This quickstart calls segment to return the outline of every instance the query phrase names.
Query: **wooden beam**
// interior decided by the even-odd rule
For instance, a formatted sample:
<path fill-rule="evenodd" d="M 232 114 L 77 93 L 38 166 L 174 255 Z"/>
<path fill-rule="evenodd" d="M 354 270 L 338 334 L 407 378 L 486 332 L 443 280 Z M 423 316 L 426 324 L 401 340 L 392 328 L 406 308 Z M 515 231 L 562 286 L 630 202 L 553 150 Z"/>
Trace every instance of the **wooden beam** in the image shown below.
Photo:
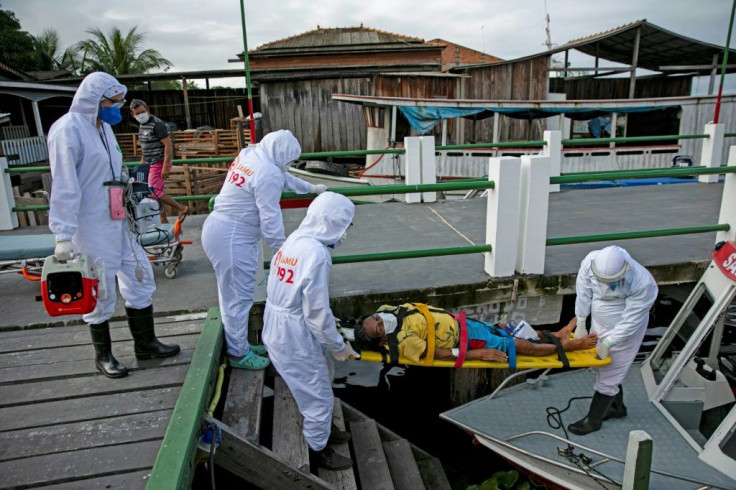
<path fill-rule="evenodd" d="M 259 434 L 263 394 L 264 370 L 253 371 L 240 369 L 233 369 L 231 374 L 227 397 L 223 413 L 223 421 L 230 426 L 240 436 L 255 443 L 259 443 Z"/>
<path fill-rule="evenodd" d="M 713 59 L 714 63 L 710 65 L 673 65 L 659 66 L 658 69 L 660 71 L 676 71 L 699 70 L 711 70 L 715 68 L 716 70 L 721 66 L 717 63 L 718 59 L 718 55 L 714 55 Z M 729 64 L 725 67 L 728 69 L 736 69 L 736 64 Z"/>
<path fill-rule="evenodd" d="M 598 66 L 588 67 L 582 66 L 584 67 L 555 68 L 553 67 L 549 68 L 549 71 L 596 71 L 596 73 L 601 70 L 616 70 L 623 71 L 627 72 L 632 70 L 631 68 L 619 67 L 602 67 Z"/>
<path fill-rule="evenodd" d="M 190 367 L 184 382 L 162 444 L 158 454 L 147 486 L 147 490 L 180 489 L 190 488 L 195 466 L 194 461 L 196 455 L 198 435 L 202 422 L 202 416 L 213 392 L 223 345 L 224 338 L 219 308 L 211 308 L 194 352 Z"/>
<path fill-rule="evenodd" d="M 215 454 L 215 463 L 228 471 L 254 485 L 275 490 L 306 489 L 333 489 L 331 485 L 308 472 L 303 472 L 292 467 L 278 455 L 267 448 L 257 445 L 237 435 L 232 428 L 215 419 L 205 417 L 206 421 L 218 425 L 222 433 L 222 441 Z"/>
<path fill-rule="evenodd" d="M 641 27 L 637 27 L 636 31 L 631 66 L 631 70 L 629 92 L 629 99 L 633 99 L 635 94 L 636 74 L 636 69 L 638 64 L 638 60 L 640 43 L 641 31 Z"/>

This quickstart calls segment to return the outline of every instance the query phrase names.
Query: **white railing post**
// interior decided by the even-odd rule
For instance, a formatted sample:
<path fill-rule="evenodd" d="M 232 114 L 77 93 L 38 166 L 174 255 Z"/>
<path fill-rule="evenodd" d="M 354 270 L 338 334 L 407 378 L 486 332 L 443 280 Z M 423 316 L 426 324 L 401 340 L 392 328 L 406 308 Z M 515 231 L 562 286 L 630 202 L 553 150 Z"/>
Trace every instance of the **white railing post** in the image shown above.
<path fill-rule="evenodd" d="M 405 166 L 405 185 L 432 184 L 436 183 L 436 170 L 434 136 L 425 136 L 423 137 L 405 137 L 404 142 L 406 151 Z M 435 192 L 415 193 L 410 193 L 406 195 L 406 203 L 431 202 L 436 202 L 436 190 Z"/>
<path fill-rule="evenodd" d="M 17 214 L 11 211 L 15 204 L 15 200 L 13 195 L 10 175 L 5 170 L 9 168 L 6 157 L 0 157 L 0 173 L 2 173 L 2 183 L 0 183 L 0 230 L 11 230 L 19 226 Z"/>
<path fill-rule="evenodd" d="M 721 161 L 724 142 L 725 129 L 725 125 L 709 123 L 705 127 L 705 132 L 709 137 L 703 140 L 700 160 L 699 165 L 707 167 L 717 167 L 721 165 Z M 698 181 L 702 183 L 714 183 L 718 181 L 718 174 L 708 174 L 698 176 Z"/>
<path fill-rule="evenodd" d="M 549 173 L 549 157 L 540 156 L 522 155 L 521 162 L 520 207 L 519 236 L 518 240 L 519 250 L 517 261 L 517 271 L 526 274 L 543 274 L 545 261 L 549 199 Z"/>
<path fill-rule="evenodd" d="M 732 228 L 728 231 L 718 231 L 716 237 L 716 243 L 722 241 L 732 241 L 736 240 L 736 173 L 728 173 L 725 178 L 718 224 L 728 223 Z M 728 167 L 736 167 L 736 146 L 731 146 L 729 152 Z"/>
<path fill-rule="evenodd" d="M 543 138 L 546 143 L 541 154 L 550 158 L 550 177 L 558 177 L 561 173 L 561 162 L 562 156 L 561 131 L 544 131 L 544 136 Z M 549 192 L 560 192 L 560 184 L 550 184 Z"/>
<path fill-rule="evenodd" d="M 629 433 L 627 449 L 625 460 L 624 475 L 622 485 L 622 489 L 631 490 L 647 490 L 649 487 L 653 448 L 653 441 L 650 435 L 646 432 L 642 430 L 634 430 Z"/>
<path fill-rule="evenodd" d="M 493 190 L 489 188 L 487 202 L 486 243 L 492 246 L 491 252 L 485 254 L 485 271 L 492 277 L 508 277 L 514 274 L 518 254 L 519 224 L 519 200 L 520 186 L 521 162 L 519 158 L 511 157 L 490 157 L 489 162 L 488 178 L 496 183 Z"/>

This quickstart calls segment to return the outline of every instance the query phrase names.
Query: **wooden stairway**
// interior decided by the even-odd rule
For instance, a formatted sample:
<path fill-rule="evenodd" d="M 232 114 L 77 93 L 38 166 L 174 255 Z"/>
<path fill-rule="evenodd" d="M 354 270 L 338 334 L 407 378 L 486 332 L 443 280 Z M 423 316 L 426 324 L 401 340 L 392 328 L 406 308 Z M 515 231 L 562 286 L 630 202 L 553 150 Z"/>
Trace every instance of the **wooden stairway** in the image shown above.
<path fill-rule="evenodd" d="M 251 483 L 266 488 L 361 489 L 438 489 L 447 490 L 451 488 L 440 461 L 358 411 L 336 398 L 333 416 L 334 424 L 352 434 L 351 442 L 332 446 L 338 453 L 353 459 L 353 468 L 341 471 L 332 471 L 319 468 L 317 476 L 308 472 L 309 465 L 308 448 L 301 432 L 302 419 L 295 402 L 284 381 L 277 375 L 274 381 L 273 426 L 270 448 L 261 445 L 260 425 L 264 406 L 264 371 L 232 370 L 222 421 L 214 421 L 222 428 L 222 442 L 215 455 L 215 463 Z"/>

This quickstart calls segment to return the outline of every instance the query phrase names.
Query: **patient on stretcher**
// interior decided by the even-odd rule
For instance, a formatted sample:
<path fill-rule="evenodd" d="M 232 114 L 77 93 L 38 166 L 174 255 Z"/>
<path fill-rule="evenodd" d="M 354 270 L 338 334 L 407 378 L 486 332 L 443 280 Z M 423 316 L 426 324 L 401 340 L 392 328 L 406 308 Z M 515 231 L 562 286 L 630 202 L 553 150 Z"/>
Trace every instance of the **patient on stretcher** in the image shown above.
<path fill-rule="evenodd" d="M 390 349 L 391 344 L 398 346 L 398 355 L 417 362 L 427 356 L 427 314 L 433 319 L 435 340 L 434 359 L 456 359 L 460 354 L 461 327 L 456 316 L 441 309 L 414 303 L 408 303 L 398 306 L 382 305 L 375 314 L 363 316 L 358 321 L 355 328 L 355 338 L 359 345 L 370 350 Z M 529 328 L 531 340 L 505 335 L 500 331 L 504 326 L 498 326 L 472 319 L 466 319 L 467 335 L 467 347 L 466 360 L 478 360 L 498 362 L 508 362 L 509 343 L 513 341 L 516 354 L 531 356 L 544 356 L 556 353 L 559 345 L 565 352 L 594 348 L 598 337 L 593 334 L 572 341 L 571 334 L 576 325 L 577 319 L 573 318 L 563 329 L 553 333 L 536 331 Z"/>

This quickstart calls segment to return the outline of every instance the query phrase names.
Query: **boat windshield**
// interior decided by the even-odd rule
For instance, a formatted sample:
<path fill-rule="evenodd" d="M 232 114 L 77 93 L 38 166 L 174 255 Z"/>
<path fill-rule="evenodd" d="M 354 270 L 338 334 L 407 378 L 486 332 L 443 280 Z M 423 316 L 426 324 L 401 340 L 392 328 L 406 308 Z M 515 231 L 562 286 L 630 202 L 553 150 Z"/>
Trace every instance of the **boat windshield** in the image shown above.
<path fill-rule="evenodd" d="M 682 350 L 698 327 L 701 321 L 714 305 L 714 298 L 701 282 L 697 287 L 699 288 L 698 294 L 691 295 L 674 320 L 671 326 L 653 353 L 651 361 L 651 366 L 655 381 L 659 384 L 676 361 Z M 706 340 L 700 347 L 698 355 L 707 356 L 711 333 Z"/>

